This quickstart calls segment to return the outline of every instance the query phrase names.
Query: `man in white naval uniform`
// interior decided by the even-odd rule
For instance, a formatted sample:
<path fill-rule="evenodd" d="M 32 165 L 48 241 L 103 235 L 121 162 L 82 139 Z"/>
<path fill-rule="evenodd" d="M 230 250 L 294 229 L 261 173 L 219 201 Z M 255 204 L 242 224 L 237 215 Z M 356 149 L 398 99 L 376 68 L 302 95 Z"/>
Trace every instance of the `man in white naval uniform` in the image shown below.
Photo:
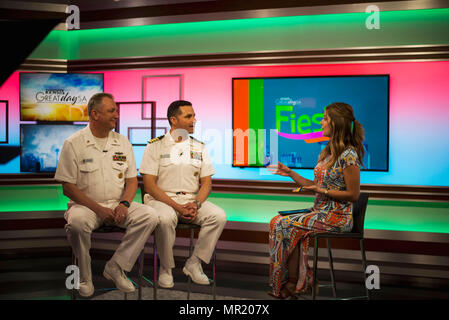
<path fill-rule="evenodd" d="M 160 261 L 160 269 L 158 282 L 161 287 L 170 288 L 174 286 L 171 268 L 175 267 L 173 255 L 173 250 L 176 234 L 175 229 L 178 221 L 197 224 L 201 226 L 193 254 L 186 262 L 183 272 L 197 284 L 208 285 L 209 280 L 202 270 L 201 261 L 209 263 L 217 242 L 226 223 L 226 214 L 222 209 L 207 200 L 211 190 L 211 177 L 215 172 L 204 144 L 188 135 L 193 133 L 196 120 L 191 102 L 180 100 L 170 104 L 167 114 L 171 129 L 167 134 L 151 140 L 145 150 L 139 171 L 143 176 L 146 194 L 143 202 L 158 211 L 160 223 L 155 231 L 156 239 Z"/>
<path fill-rule="evenodd" d="M 136 164 L 132 148 L 127 138 L 113 131 L 118 118 L 117 107 L 111 95 L 106 93 L 100 93 L 93 96 L 88 102 L 89 125 L 74 134 L 66 140 L 62 148 L 55 176 L 56 180 L 62 182 L 63 194 L 70 198 L 65 216 L 67 223 L 65 227 L 68 239 L 79 262 L 80 278 L 79 292 L 81 296 L 88 297 L 94 293 L 91 271 L 91 261 L 89 253 L 91 245 L 91 232 L 104 224 L 127 228 L 121 243 L 110 260 L 106 264 L 103 274 L 107 279 L 112 280 L 120 291 L 128 293 L 135 290 L 133 284 L 128 280 L 123 271 L 130 271 L 150 235 L 159 222 L 157 213 L 150 207 L 133 202 L 138 186 Z"/>

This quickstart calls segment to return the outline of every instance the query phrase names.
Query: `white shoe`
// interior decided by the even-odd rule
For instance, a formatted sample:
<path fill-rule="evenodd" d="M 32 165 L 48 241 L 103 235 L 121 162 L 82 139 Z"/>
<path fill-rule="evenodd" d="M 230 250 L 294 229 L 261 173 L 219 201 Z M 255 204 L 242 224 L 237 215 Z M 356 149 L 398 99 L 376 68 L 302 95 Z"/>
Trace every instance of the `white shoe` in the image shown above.
<path fill-rule="evenodd" d="M 94 287 L 92 281 L 87 281 L 85 282 L 80 282 L 78 292 L 82 297 L 89 297 L 93 295 L 94 293 Z"/>
<path fill-rule="evenodd" d="M 204 273 L 201 266 L 201 263 L 191 263 L 187 262 L 184 267 L 183 269 L 183 273 L 191 278 L 194 283 L 202 285 L 209 285 L 210 283 L 208 278 Z"/>
<path fill-rule="evenodd" d="M 135 288 L 131 281 L 128 279 L 119 265 L 112 261 L 108 261 L 106 264 L 103 274 L 103 275 L 106 279 L 111 280 L 115 283 L 116 287 L 121 291 L 125 293 L 130 293 L 135 291 Z"/>
<path fill-rule="evenodd" d="M 166 269 L 162 267 L 161 266 L 158 282 L 159 286 L 163 288 L 173 288 L 174 286 L 173 278 L 172 274 L 171 269 Z"/>

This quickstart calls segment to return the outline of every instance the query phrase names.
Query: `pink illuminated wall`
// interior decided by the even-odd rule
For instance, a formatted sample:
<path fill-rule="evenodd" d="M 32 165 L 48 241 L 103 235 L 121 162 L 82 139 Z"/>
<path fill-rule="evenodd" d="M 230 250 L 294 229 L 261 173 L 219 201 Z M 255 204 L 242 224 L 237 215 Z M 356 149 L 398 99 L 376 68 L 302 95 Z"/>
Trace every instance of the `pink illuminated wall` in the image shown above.
<path fill-rule="evenodd" d="M 0 100 L 8 100 L 9 106 L 9 140 L 9 144 L 16 145 L 20 145 L 19 128 L 18 124 L 20 120 L 19 107 L 19 73 L 15 71 L 8 79 L 0 88 Z M 1 123 L 5 121 L 5 119 L 0 119 Z"/>
<path fill-rule="evenodd" d="M 193 103 L 199 122 L 197 136 L 212 145 L 215 141 L 208 141 L 207 132 L 217 131 L 222 132 L 232 128 L 232 77 L 239 77 L 346 75 L 390 74 L 390 172 L 362 172 L 362 183 L 406 185 L 449 185 L 449 79 L 449 62 L 407 62 L 385 63 L 341 64 L 286 66 L 186 68 L 119 71 L 104 71 L 105 91 L 112 93 L 117 101 L 140 101 L 142 97 L 142 76 L 182 74 L 182 98 Z M 232 156 L 231 141 L 224 136 L 220 152 L 216 150 L 215 165 L 217 178 L 254 179 L 272 180 L 283 179 L 276 176 L 260 176 L 259 172 L 234 168 L 230 164 Z M 0 100 L 10 100 L 10 139 L 13 144 L 18 144 L 18 73 L 15 73 L 0 89 Z M 167 106 L 158 105 L 157 117 L 165 117 Z M 312 170 L 301 170 L 305 177 L 312 177 Z"/>

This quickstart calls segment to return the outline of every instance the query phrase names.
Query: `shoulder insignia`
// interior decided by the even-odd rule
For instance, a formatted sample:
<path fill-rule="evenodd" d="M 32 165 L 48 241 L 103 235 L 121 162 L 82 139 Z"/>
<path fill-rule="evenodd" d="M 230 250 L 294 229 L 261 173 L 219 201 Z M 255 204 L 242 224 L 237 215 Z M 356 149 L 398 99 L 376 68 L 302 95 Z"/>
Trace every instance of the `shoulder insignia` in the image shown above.
<path fill-rule="evenodd" d="M 165 136 L 166 135 L 161 135 L 161 136 L 154 138 L 148 141 L 149 145 L 150 144 L 163 139 Z"/>
<path fill-rule="evenodd" d="M 200 144 L 204 144 L 205 143 L 191 136 L 190 137 L 190 138 L 197 142 L 202 143 Z"/>

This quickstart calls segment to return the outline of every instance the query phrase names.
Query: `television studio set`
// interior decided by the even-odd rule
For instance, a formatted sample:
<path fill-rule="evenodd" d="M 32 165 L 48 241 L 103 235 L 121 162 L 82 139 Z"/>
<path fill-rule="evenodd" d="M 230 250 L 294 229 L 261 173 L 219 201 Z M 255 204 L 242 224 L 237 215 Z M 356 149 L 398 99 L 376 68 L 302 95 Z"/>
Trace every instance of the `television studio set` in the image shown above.
<path fill-rule="evenodd" d="M 222 318 L 228 315 L 274 316 L 303 307 L 313 314 L 354 307 L 339 300 L 362 301 L 367 309 L 382 301 L 399 303 L 400 308 L 433 308 L 435 303 L 449 298 L 449 3 L 440 0 L 356 1 L 277 1 L 153 0 L 111 1 L 25 0 L 0 3 L 0 26 L 4 40 L 0 85 L 0 301 L 68 300 L 73 305 L 89 299 L 125 304 L 140 299 L 138 308 L 164 308 L 168 318 Z"/>

